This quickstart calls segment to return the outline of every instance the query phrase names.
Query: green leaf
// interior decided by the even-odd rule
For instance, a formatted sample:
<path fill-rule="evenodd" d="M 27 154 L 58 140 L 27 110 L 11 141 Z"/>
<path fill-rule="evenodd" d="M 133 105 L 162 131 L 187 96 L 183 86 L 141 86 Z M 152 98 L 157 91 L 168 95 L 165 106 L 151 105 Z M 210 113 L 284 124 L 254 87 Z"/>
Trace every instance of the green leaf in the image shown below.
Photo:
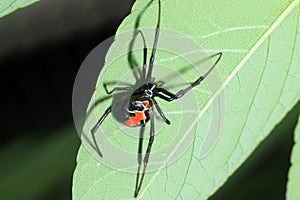
<path fill-rule="evenodd" d="M 263 1 L 243 1 L 233 2 L 228 0 L 220 1 L 208 1 L 188 0 L 183 5 L 181 0 L 162 0 L 161 36 L 171 30 L 192 38 L 210 54 L 223 52 L 223 56 L 216 69 L 221 76 L 222 84 L 218 86 L 216 90 L 210 91 L 208 82 L 196 88 L 192 93 L 198 101 L 189 103 L 195 108 L 196 114 L 194 118 L 188 119 L 189 114 L 181 111 L 180 102 L 189 101 L 192 96 L 184 96 L 180 101 L 169 103 L 158 101 L 172 123 L 170 126 L 165 125 L 157 132 L 153 146 L 153 152 L 158 152 L 168 146 L 178 133 L 182 124 L 191 125 L 194 136 L 191 144 L 183 155 L 172 164 L 166 167 L 162 166 L 156 170 L 147 172 L 141 191 L 138 198 L 143 199 L 206 199 L 214 193 L 234 172 L 247 158 L 274 127 L 296 103 L 300 98 L 300 51 L 299 0 Z M 139 128 L 133 129 L 126 128 L 117 122 L 113 117 L 109 116 L 103 123 L 97 136 L 97 141 L 102 141 L 100 145 L 104 155 L 100 162 L 83 145 L 79 150 L 73 182 L 73 199 L 133 199 L 136 174 L 123 172 L 110 166 L 120 163 L 129 167 L 137 165 L 136 156 L 128 159 L 116 154 L 104 147 L 107 141 L 126 152 L 134 154 L 137 150 Z M 115 40 L 106 57 L 106 63 L 99 77 L 96 90 L 88 109 L 91 109 L 95 101 L 106 96 L 102 84 L 109 82 L 119 82 L 134 83 L 134 79 L 126 76 L 131 70 L 121 47 L 126 48 L 129 38 L 124 38 L 123 32 L 134 29 L 139 16 L 147 5 L 146 1 L 137 1 L 134 5 L 132 13 L 123 21 L 118 30 Z M 180 67 L 186 63 L 180 58 L 175 58 L 167 52 L 158 50 L 164 42 L 160 38 L 155 62 L 155 66 L 163 65 L 182 74 L 185 79 L 192 81 L 200 74 L 193 70 L 183 73 Z M 148 33 L 145 27 L 155 27 L 157 18 L 157 2 L 153 1 L 145 10 L 140 17 L 139 28 Z M 111 104 L 110 100 L 105 100 L 93 109 L 95 113 L 88 117 L 83 130 L 83 135 L 90 138 L 90 130 L 105 110 Z M 224 126 L 212 123 L 213 113 L 214 102 L 226 105 Z M 216 137 L 218 139 L 216 145 L 206 146 L 212 137 L 208 132 L 211 126 L 216 126 L 219 130 Z M 168 153 L 175 156 L 183 145 L 178 142 L 177 146 Z M 161 78 L 164 68 L 154 69 L 154 76 Z M 142 53 L 137 51 L 133 56 L 138 62 L 142 63 Z M 147 38 L 147 45 L 151 45 L 154 35 L 153 31 L 152 37 Z M 137 39 L 136 43 L 142 47 L 142 41 Z M 181 46 L 175 38 L 173 44 Z M 151 153 L 150 161 L 156 158 Z M 177 91 L 169 84 L 170 90 Z M 108 140 L 103 141 L 103 137 L 108 137 Z M 146 148 L 146 140 L 142 149 Z M 167 159 L 160 164 L 166 164 Z M 186 53 L 193 54 L 192 50 Z M 170 82 L 173 77 L 165 82 Z"/>
<path fill-rule="evenodd" d="M 23 8 L 32 4 L 38 1 L 39 0 L 2 0 L 0 3 L 0 18 L 20 8 Z"/>
<path fill-rule="evenodd" d="M 288 182 L 287 186 L 286 199 L 289 200 L 295 200 L 300 198 L 300 193 L 299 189 L 300 181 L 300 172 L 299 174 L 300 168 L 300 159 L 299 161 L 300 155 L 300 114 L 299 116 L 298 123 L 296 129 L 295 128 L 294 139 L 295 143 L 292 151 L 291 158 L 291 165 L 288 176 Z"/>

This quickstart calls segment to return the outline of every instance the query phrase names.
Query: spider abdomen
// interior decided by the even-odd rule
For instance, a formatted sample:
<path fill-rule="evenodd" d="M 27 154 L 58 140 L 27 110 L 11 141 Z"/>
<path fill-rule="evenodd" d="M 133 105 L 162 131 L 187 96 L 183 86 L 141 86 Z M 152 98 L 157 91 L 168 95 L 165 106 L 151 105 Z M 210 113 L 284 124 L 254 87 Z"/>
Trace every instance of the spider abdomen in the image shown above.
<path fill-rule="evenodd" d="M 149 121 L 150 117 L 150 115 L 149 113 L 152 108 L 152 103 L 150 99 L 146 97 L 142 96 L 137 96 L 133 95 L 130 100 L 127 111 L 129 115 L 128 114 L 128 118 L 124 123 L 126 126 L 133 127 L 141 126 L 145 124 Z"/>

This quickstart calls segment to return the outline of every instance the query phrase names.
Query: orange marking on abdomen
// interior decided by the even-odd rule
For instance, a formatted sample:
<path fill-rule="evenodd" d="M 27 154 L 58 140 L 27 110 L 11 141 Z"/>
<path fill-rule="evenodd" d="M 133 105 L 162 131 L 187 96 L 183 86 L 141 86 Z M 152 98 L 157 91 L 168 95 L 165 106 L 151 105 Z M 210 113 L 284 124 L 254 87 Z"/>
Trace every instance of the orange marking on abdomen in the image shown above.
<path fill-rule="evenodd" d="M 124 124 L 131 127 L 138 126 L 140 122 L 141 121 L 146 119 L 146 117 L 144 113 L 145 112 L 139 111 L 135 111 L 135 116 L 131 117 L 129 117 L 129 119 L 124 122 Z"/>
<path fill-rule="evenodd" d="M 150 105 L 148 101 L 143 101 L 143 105 L 147 108 L 150 108 Z"/>

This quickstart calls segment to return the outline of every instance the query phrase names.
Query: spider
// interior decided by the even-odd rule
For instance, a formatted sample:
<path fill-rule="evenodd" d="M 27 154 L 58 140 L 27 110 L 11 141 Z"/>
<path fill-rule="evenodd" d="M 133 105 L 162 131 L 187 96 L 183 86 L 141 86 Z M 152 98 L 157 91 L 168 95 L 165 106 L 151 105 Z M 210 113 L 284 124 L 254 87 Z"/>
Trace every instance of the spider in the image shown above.
<path fill-rule="evenodd" d="M 124 125 L 131 127 L 144 127 L 150 120 L 150 137 L 143 161 L 143 170 L 140 180 L 139 177 L 139 170 L 141 165 L 141 161 L 139 161 L 139 167 L 137 175 L 136 186 L 134 194 L 135 199 L 137 197 L 141 188 L 146 171 L 155 135 L 154 126 L 154 114 L 153 116 L 154 107 L 166 124 L 170 125 L 172 123 L 167 118 L 155 99 L 156 97 L 169 102 L 181 98 L 194 87 L 200 84 L 214 68 L 220 60 L 222 55 L 222 51 L 212 56 L 218 56 L 214 63 L 206 73 L 190 84 L 190 85 L 176 93 L 171 92 L 162 87 L 162 81 L 155 82 L 155 80 L 152 74 L 157 46 L 160 30 L 161 6 L 161 1 L 158 0 L 158 12 L 157 25 L 155 31 L 153 46 L 148 67 L 147 64 L 147 49 L 145 37 L 141 31 L 137 31 L 140 35 L 144 44 L 143 55 L 143 63 L 140 80 L 141 85 L 138 87 L 116 87 L 109 91 L 107 89 L 105 85 L 104 86 L 107 94 L 120 91 L 127 92 L 132 92 L 128 102 L 125 103 L 122 109 L 125 116 L 122 121 Z M 95 148 L 100 157 L 103 157 L 95 137 L 96 132 L 107 116 L 111 113 L 115 106 L 112 103 L 106 110 L 91 130 L 91 133 Z"/>

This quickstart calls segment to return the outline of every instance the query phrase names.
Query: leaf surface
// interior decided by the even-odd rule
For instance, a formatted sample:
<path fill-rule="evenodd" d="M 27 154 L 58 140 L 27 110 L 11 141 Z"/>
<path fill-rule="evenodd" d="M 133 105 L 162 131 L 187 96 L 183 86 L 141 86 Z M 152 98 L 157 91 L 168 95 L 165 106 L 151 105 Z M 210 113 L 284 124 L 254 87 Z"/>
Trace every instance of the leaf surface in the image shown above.
<path fill-rule="evenodd" d="M 23 8 L 32 4 L 38 1 L 39 0 L 2 0 L 0 3 L 0 18 L 18 9 Z"/>
<path fill-rule="evenodd" d="M 191 104 L 199 107 L 194 118 L 188 121 L 180 108 L 180 101 L 172 103 L 159 102 L 172 124 L 168 126 L 163 126 L 157 133 L 153 147 L 154 152 L 164 149 L 172 139 L 172 134 L 176 133 L 182 123 L 194 125 L 195 135 L 190 146 L 180 158 L 166 168 L 162 167 L 157 170 L 147 173 L 138 199 L 206 199 L 225 183 L 228 178 L 247 158 L 274 127 L 296 103 L 300 98 L 300 52 L 299 0 L 292 1 L 282 0 L 275 3 L 271 0 L 263 1 L 245 1 L 233 2 L 228 0 L 220 1 L 206 1 L 190 0 L 183 4 L 181 0 L 162 0 L 161 36 L 165 30 L 175 31 L 193 39 L 210 54 L 223 52 L 223 56 L 217 68 L 223 82 L 211 94 L 204 83 L 192 92 L 198 102 Z M 83 145 L 78 152 L 77 167 L 74 174 L 73 185 L 73 199 L 77 200 L 106 199 L 133 199 L 136 175 L 134 173 L 122 172 L 106 166 L 96 160 Z M 120 55 L 121 50 L 113 44 L 106 56 L 106 63 L 99 77 L 96 91 L 93 98 L 98 99 L 106 96 L 102 85 L 107 82 L 120 80 L 130 69 L 125 55 Z M 155 27 L 157 18 L 157 2 L 153 2 L 145 9 L 147 2 L 138 0 L 134 5 L 132 13 L 123 21 L 117 32 L 115 44 L 120 40 L 123 32 L 134 29 L 138 19 L 141 15 L 138 28 L 144 31 L 146 27 Z M 112 143 L 129 152 L 136 152 L 138 139 L 128 136 L 129 129 L 123 127 L 112 117 L 107 117 L 101 128 L 101 133 L 107 136 Z M 211 150 L 201 156 L 202 147 L 210 136 L 207 134 L 210 127 L 216 125 L 212 123 L 212 102 L 224 103 L 226 110 L 224 121 L 224 126 L 220 126 L 216 143 Z M 179 71 L 183 61 L 179 59 L 173 59 L 172 55 L 162 51 L 158 51 L 155 61 L 156 65 L 163 64 Z M 91 128 L 111 102 L 108 100 L 95 107 L 95 115 L 93 119 L 86 121 L 83 133 L 88 135 Z M 113 162 L 123 162 L 122 157 L 110 154 L 109 150 L 102 148 L 105 159 L 109 159 Z M 185 78 L 192 81 L 199 75 L 193 71 L 189 71 L 181 75 Z M 138 52 L 134 55 L 138 62 L 142 62 L 142 54 Z M 129 166 L 137 162 L 135 157 L 131 160 L 125 159 Z M 176 146 L 169 154 L 176 154 L 180 148 Z M 153 76 L 160 76 L 160 71 L 156 68 Z M 220 95 L 225 95 L 225 101 L 220 102 Z M 131 129 L 133 134 L 138 135 L 138 130 Z M 147 39 L 147 47 L 153 43 Z M 90 109 L 95 102 L 91 100 Z M 133 79 L 124 79 L 129 83 Z M 159 41 L 158 49 L 163 42 Z M 142 47 L 142 43 L 136 42 Z M 103 136 L 97 136 L 99 140 Z"/>

